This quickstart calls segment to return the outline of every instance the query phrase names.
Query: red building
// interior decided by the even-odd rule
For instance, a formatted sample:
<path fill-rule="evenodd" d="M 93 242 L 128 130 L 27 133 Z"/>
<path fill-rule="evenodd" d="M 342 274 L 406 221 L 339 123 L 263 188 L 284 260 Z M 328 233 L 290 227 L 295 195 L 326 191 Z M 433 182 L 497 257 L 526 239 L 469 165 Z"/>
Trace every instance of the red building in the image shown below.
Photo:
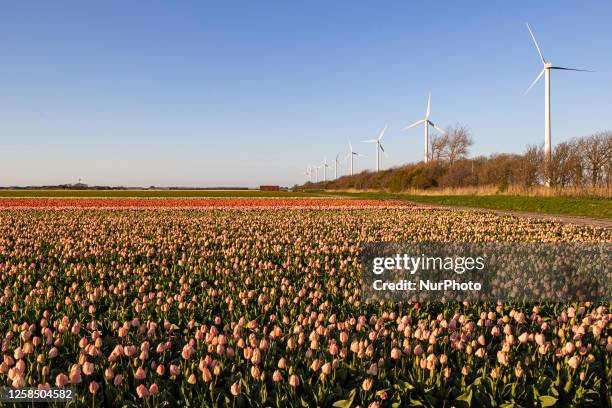
<path fill-rule="evenodd" d="M 279 191 L 280 189 L 281 188 L 277 185 L 261 185 L 259 189 L 261 190 L 259 191 Z"/>

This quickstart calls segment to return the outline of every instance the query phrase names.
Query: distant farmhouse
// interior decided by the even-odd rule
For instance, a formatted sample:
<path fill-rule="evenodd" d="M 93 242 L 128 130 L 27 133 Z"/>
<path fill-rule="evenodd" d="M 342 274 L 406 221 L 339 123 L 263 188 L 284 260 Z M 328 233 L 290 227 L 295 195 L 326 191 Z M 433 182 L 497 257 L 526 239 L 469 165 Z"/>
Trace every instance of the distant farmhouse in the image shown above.
<path fill-rule="evenodd" d="M 259 189 L 261 191 L 280 191 L 280 187 L 277 185 L 261 185 Z"/>

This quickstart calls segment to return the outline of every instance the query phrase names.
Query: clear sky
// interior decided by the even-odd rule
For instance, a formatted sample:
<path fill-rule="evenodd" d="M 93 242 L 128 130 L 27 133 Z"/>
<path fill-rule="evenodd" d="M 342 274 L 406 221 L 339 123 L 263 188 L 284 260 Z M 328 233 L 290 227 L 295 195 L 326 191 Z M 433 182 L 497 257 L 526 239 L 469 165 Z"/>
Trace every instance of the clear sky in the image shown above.
<path fill-rule="evenodd" d="M 543 143 L 543 82 L 525 96 L 526 89 L 542 68 L 524 23 L 530 22 L 546 58 L 556 65 L 593 69 L 595 73 L 552 71 L 553 143 L 612 128 L 612 3 L 608 1 L 503 2 L 483 1 L 394 2 L 328 1 L 289 2 L 119 1 L 55 1 L 4 2 L 0 18 L 0 185 L 26 185 L 75 182 L 80 176 L 87 184 L 181 186 L 256 186 L 260 184 L 292 185 L 303 180 L 305 166 L 346 154 L 348 137 L 369 158 L 360 160 L 357 168 L 374 167 L 374 146 L 358 141 L 375 137 L 386 123 L 390 126 L 384 141 L 389 157 L 382 157 L 382 168 L 422 159 L 422 129 L 401 132 L 400 128 L 423 117 L 428 90 L 432 92 L 432 120 L 443 127 L 460 122 L 470 127 L 475 142 L 473 153 L 522 152 L 527 144 Z"/>

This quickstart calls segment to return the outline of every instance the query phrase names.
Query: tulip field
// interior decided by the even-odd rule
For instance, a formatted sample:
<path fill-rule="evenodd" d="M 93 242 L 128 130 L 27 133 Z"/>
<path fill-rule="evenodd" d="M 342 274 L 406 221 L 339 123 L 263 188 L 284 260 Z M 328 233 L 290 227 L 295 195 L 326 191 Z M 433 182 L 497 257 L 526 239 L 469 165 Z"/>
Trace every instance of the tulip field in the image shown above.
<path fill-rule="evenodd" d="M 367 301 L 361 298 L 360 245 L 366 242 L 491 242 L 612 242 L 612 231 L 484 213 L 438 210 L 388 201 L 327 198 L 208 198 L 188 199 L 0 198 L 0 336 L 1 340 L 0 385 L 11 387 L 75 387 L 78 396 L 68 406 L 323 407 L 612 406 L 612 312 L 610 303 L 387 303 Z"/>

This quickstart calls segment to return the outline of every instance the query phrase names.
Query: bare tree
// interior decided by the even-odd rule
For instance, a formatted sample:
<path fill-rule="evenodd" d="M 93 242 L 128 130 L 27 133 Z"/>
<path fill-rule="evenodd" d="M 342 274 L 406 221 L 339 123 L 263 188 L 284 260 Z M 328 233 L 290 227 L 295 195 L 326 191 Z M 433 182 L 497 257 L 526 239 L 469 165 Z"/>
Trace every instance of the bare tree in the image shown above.
<path fill-rule="evenodd" d="M 565 187 L 569 185 L 571 181 L 571 171 L 570 171 L 572 155 L 571 146 L 569 143 L 564 142 L 556 145 L 552 153 L 552 159 L 549 168 L 549 180 L 551 181 L 551 185 L 557 187 Z"/>
<path fill-rule="evenodd" d="M 610 187 L 612 184 L 612 132 L 607 131 L 605 139 L 605 148 L 608 153 L 608 161 L 604 164 L 605 182 L 606 187 Z"/>
<path fill-rule="evenodd" d="M 473 145 L 473 141 L 467 126 L 458 124 L 453 127 L 448 129 L 447 134 L 447 142 L 445 148 L 445 155 L 451 165 L 455 162 L 460 159 L 466 158 L 469 152 L 469 148 Z"/>
<path fill-rule="evenodd" d="M 435 134 L 430 137 L 430 160 L 442 160 L 444 157 L 448 142 L 448 134 Z"/>
<path fill-rule="evenodd" d="M 612 132 L 608 131 L 594 134 L 580 140 L 579 144 L 582 151 L 582 157 L 586 172 L 587 172 L 591 181 L 591 185 L 594 187 L 602 182 L 607 168 L 609 168 L 612 157 L 612 143 L 608 141 L 612 136 Z"/>
<path fill-rule="evenodd" d="M 517 180 L 523 187 L 530 187 L 538 184 L 542 178 L 543 148 L 543 146 L 529 145 L 522 157 L 519 167 L 517 170 Z"/>

